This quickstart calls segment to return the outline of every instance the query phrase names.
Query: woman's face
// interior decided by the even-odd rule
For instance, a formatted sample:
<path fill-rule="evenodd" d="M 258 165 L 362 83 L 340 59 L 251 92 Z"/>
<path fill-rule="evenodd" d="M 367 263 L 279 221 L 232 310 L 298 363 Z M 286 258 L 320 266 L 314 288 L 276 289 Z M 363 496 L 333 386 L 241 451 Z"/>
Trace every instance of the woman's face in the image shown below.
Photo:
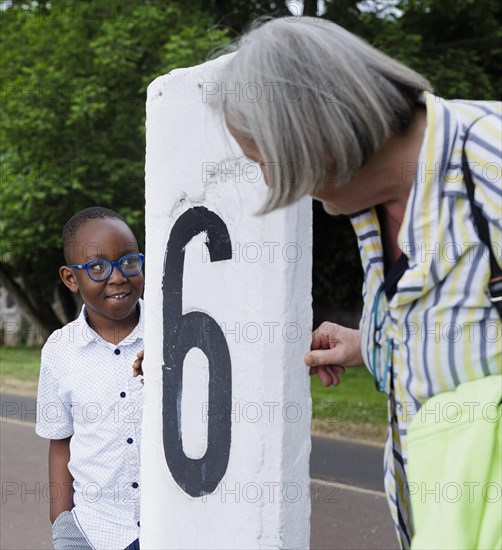
<path fill-rule="evenodd" d="M 367 204 L 361 192 L 360 186 L 354 185 L 352 181 L 340 187 L 336 187 L 332 179 L 328 179 L 322 187 L 312 194 L 312 197 L 322 202 L 324 208 L 327 213 L 333 215 L 338 215 L 342 214 L 349 215 L 373 205 Z M 251 139 L 242 136 L 227 124 L 227 128 L 240 147 L 244 155 L 253 161 L 259 163 L 265 182 L 269 185 L 270 180 L 268 168 L 268 160 L 263 158 L 255 142 Z"/>
<path fill-rule="evenodd" d="M 266 164 L 266 161 L 261 154 L 256 144 L 253 140 L 246 138 L 240 135 L 234 128 L 227 124 L 227 127 L 230 133 L 234 138 L 236 140 L 244 155 L 251 160 L 258 163 L 263 174 L 264 179 L 266 184 L 269 185 L 269 180 L 270 182 L 268 167 Z"/>

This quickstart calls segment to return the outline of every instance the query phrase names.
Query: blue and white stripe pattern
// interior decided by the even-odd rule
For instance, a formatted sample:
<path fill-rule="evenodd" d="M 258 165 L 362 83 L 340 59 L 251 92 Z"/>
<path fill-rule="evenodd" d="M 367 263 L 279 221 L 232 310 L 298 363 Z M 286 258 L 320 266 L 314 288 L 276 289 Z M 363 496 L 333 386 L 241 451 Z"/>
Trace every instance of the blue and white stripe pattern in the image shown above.
<path fill-rule="evenodd" d="M 409 423 L 422 404 L 433 395 L 454 389 L 460 383 L 502 372 L 502 324 L 485 293 L 490 275 L 488 252 L 476 233 L 461 167 L 462 141 L 468 126 L 483 115 L 470 130 L 466 151 L 475 184 L 475 198 L 488 222 L 494 251 L 501 264 L 502 236 L 502 130 L 501 102 L 447 101 L 426 92 L 423 97 L 427 113 L 427 125 L 414 181 L 398 238 L 398 245 L 408 258 L 408 268 L 399 281 L 395 295 L 388 302 L 384 294 L 379 304 L 384 321 L 381 338 L 392 342 L 391 374 L 387 378 L 386 392 L 389 396 L 389 425 L 384 462 L 385 488 L 398 536 L 403 548 L 409 548 L 413 530 L 406 480 L 406 434 Z M 376 209 L 370 209 L 352 216 L 351 220 L 358 239 L 364 274 L 363 298 L 364 308 L 360 326 L 362 350 L 365 363 L 370 367 L 373 353 L 373 311 L 377 294 L 384 280 L 383 248 Z M 385 344 L 382 340 L 379 361 L 384 361 Z"/>

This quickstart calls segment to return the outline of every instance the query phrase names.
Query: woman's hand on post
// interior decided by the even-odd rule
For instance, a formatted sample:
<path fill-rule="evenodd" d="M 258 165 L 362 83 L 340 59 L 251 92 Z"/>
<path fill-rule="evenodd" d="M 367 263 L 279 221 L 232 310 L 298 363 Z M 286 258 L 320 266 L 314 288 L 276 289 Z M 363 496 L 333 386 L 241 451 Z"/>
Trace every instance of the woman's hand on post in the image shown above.
<path fill-rule="evenodd" d="M 134 363 L 133 366 L 133 377 L 142 376 L 143 376 L 142 361 L 143 363 L 144 355 L 144 351 L 142 351 L 137 354 L 137 358 Z M 141 383 L 144 384 L 144 380 L 142 378 Z"/>
<path fill-rule="evenodd" d="M 310 375 L 317 374 L 324 386 L 337 386 L 340 382 L 340 375 L 345 374 L 345 367 L 350 366 L 357 366 L 363 363 L 360 344 L 360 335 L 359 330 L 350 329 L 334 323 L 324 322 L 313 333 L 312 338 L 311 351 L 306 354 L 304 359 L 305 363 L 310 369 Z"/>

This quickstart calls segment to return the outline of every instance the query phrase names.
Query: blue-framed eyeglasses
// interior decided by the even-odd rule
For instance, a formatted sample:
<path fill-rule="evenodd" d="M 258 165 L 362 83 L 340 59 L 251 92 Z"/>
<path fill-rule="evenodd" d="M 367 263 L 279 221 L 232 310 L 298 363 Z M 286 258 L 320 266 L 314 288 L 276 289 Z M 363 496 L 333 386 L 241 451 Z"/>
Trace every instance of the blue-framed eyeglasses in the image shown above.
<path fill-rule="evenodd" d="M 105 259 L 98 259 L 79 265 L 69 265 L 68 267 L 79 269 L 85 269 L 90 279 L 96 282 L 102 282 L 107 280 L 111 275 L 115 266 L 124 277 L 135 277 L 141 273 L 144 263 L 144 255 L 134 253 L 125 255 L 116 261 L 112 262 Z"/>
<path fill-rule="evenodd" d="M 375 299 L 373 309 L 373 342 L 371 370 L 374 378 L 376 389 L 382 392 L 386 391 L 387 380 L 390 366 L 393 343 L 391 338 L 386 337 L 386 346 L 385 361 L 383 365 L 377 366 L 377 359 L 380 357 L 382 349 L 381 338 L 381 333 L 386 317 L 385 313 L 379 321 L 380 302 L 384 291 L 383 283 L 378 290 Z"/>

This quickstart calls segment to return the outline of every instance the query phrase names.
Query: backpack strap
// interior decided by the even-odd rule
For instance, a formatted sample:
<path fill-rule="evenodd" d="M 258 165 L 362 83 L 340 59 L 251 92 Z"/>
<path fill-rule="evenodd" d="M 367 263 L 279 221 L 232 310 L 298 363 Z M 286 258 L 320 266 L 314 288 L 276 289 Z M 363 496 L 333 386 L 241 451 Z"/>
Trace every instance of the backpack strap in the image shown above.
<path fill-rule="evenodd" d="M 462 169 L 468 197 L 473 215 L 475 228 L 481 240 L 488 249 L 491 273 L 486 293 L 491 303 L 497 310 L 502 320 L 502 270 L 498 264 L 491 245 L 490 235 L 488 223 L 481 210 L 475 203 L 474 198 L 474 194 L 475 188 L 472 174 L 469 167 L 465 148 L 469 133 L 473 125 L 488 114 L 485 114 L 475 120 L 471 124 L 467 129 L 464 137 L 462 149 Z"/>

